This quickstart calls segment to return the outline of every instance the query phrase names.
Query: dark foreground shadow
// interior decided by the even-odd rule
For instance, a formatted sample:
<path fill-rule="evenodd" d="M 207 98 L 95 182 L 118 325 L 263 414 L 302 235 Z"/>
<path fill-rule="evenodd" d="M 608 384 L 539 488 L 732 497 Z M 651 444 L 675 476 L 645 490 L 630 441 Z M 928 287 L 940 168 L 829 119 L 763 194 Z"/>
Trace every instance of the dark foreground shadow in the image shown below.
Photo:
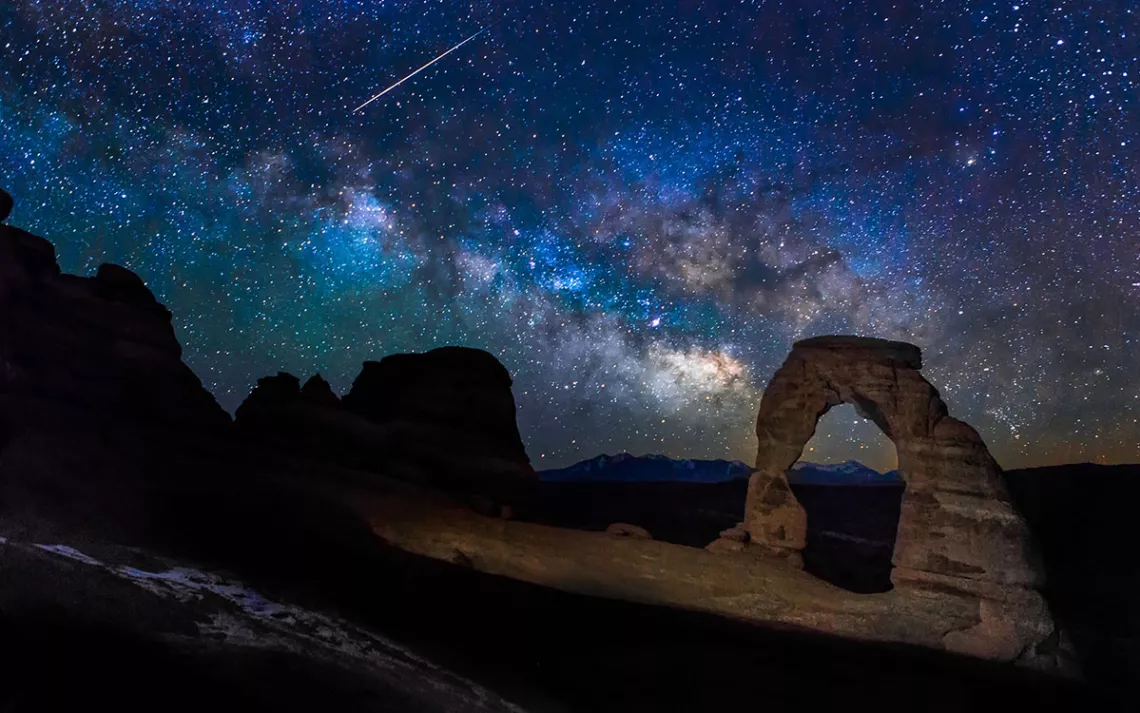
<path fill-rule="evenodd" d="M 22 612 L 19 617 L 0 617 L 0 660 L 5 684 L 0 689 L 0 710 L 13 712 L 92 710 L 194 712 L 213 710 L 258 711 L 292 711 L 417 710 L 415 700 L 390 687 L 380 692 L 361 685 L 361 679 L 336 666 L 282 652 L 205 646 L 188 652 L 105 623 L 95 623 L 53 608 Z"/>
<path fill-rule="evenodd" d="M 532 711 L 729 711 L 760 707 L 769 711 L 796 711 L 855 706 L 880 711 L 1106 710 L 1108 701 L 1082 688 L 1015 669 L 906 647 L 872 646 L 797 632 L 768 630 L 707 615 L 571 595 L 387 551 L 376 555 L 370 575 L 342 576 L 323 583 L 321 596 L 339 600 L 339 609 L 411 645 L 437 663 L 481 682 Z M 417 710 L 386 692 L 383 702 L 344 671 L 286 654 L 218 648 L 179 653 L 104 623 L 95 625 L 58 611 L 40 610 L 0 620 L 0 662 L 7 682 L 0 691 L 0 709 L 14 711 L 91 709 L 189 711 L 216 709 L 293 711 L 312 710 Z M 331 574 L 338 563 L 328 562 L 318 569 Z"/>
<path fill-rule="evenodd" d="M 1140 610 L 1135 599 L 1140 587 L 1140 540 L 1136 527 L 1136 507 L 1140 500 L 1140 465 L 1103 466 L 1092 464 L 1067 465 L 1007 471 L 1004 475 L 1012 497 L 1041 546 L 1047 577 L 1045 593 L 1055 617 L 1070 635 L 1087 677 L 1098 684 L 1125 692 L 1121 694 L 1140 701 Z"/>
<path fill-rule="evenodd" d="M 480 573 L 470 568 L 411 555 L 381 546 L 359 517 L 343 506 L 316 495 L 305 478 L 282 478 L 275 465 L 235 458 L 223 469 L 186 464 L 184 477 L 166 467 L 167 482 L 138 505 L 148 514 L 146 530 L 122 534 L 150 548 L 231 573 L 268 595 L 340 614 L 406 644 L 433 661 L 474 680 L 535 711 L 795 711 L 854 706 L 878 711 L 1105 710 L 1120 702 L 1095 689 L 1005 666 L 911 647 L 873 645 L 798 631 L 772 629 L 711 615 L 576 595 Z M 0 701 L 11 710 L 51 710 L 59 700 L 117 709 L 176 710 L 186 701 L 237 705 L 247 710 L 353 710 L 363 694 L 334 671 L 302 667 L 289 657 L 264 656 L 238 660 L 231 654 L 202 653 L 203 658 L 176 656 L 126 634 L 112 622 L 88 622 L 89 602 L 76 602 L 70 614 L 8 613 L 0 639 L 4 681 Z M 120 687 L 103 684 L 53 690 L 52 704 L 34 704 L 48 687 L 70 680 L 102 680 L 103 673 L 118 681 L 134 681 L 137 699 Z M 95 495 L 68 529 L 110 511 L 97 501 L 98 478 L 88 470 L 83 476 Z M 107 473 L 108 483 L 123 478 L 122 469 Z M 184 696 L 183 700 L 155 702 L 155 698 Z"/>
<path fill-rule="evenodd" d="M 200 559 L 233 569 L 268 591 L 285 591 L 309 605 L 331 607 L 408 644 L 435 661 L 535 710 L 642 711 L 798 710 L 857 705 L 880 711 L 974 711 L 1105 709 L 1109 699 L 1086 688 L 1016 668 L 910 647 L 873 645 L 797 631 L 776 630 L 711 615 L 576 595 L 499 577 L 382 547 L 356 519 L 333 506 L 302 497 L 265 500 L 256 486 L 214 508 L 210 532 L 180 546 Z M 182 498 L 170 521 L 196 516 L 195 498 Z"/>

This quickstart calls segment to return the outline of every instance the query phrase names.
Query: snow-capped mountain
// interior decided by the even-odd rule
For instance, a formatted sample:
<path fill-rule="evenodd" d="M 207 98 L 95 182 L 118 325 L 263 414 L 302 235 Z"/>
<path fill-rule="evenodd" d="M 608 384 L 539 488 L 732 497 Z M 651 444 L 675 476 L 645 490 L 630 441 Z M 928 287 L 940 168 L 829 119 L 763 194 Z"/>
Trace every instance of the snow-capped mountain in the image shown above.
<path fill-rule="evenodd" d="M 807 462 L 797 462 L 788 472 L 789 483 L 803 485 L 900 485 L 903 481 L 898 470 L 881 473 L 854 460 L 849 460 L 838 464 L 819 464 Z"/>
<path fill-rule="evenodd" d="M 544 482 L 677 482 L 716 483 L 748 478 L 755 468 L 741 461 L 676 459 L 661 455 L 633 456 L 627 452 L 614 455 L 601 455 L 564 468 L 539 471 L 538 476 Z M 854 460 L 838 464 L 822 464 L 798 462 L 788 472 L 789 481 L 794 484 L 813 485 L 897 485 L 903 482 L 897 470 L 883 474 Z"/>
<path fill-rule="evenodd" d="M 540 480 L 548 482 L 650 482 L 673 481 L 711 483 L 747 478 L 754 469 L 741 461 L 676 459 L 661 455 L 634 456 L 628 453 L 620 453 L 615 455 L 602 455 L 564 468 L 539 471 Z"/>

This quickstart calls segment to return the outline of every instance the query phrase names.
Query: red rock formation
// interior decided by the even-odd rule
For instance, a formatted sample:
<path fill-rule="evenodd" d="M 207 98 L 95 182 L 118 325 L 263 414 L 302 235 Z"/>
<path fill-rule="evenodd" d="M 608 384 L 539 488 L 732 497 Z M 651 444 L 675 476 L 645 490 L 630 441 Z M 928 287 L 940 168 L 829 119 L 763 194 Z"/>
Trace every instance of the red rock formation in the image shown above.
<path fill-rule="evenodd" d="M 479 350 L 448 346 L 422 354 L 397 354 L 376 362 L 367 362 L 342 403 L 323 379 L 315 376 L 300 389 L 298 378 L 284 373 L 261 379 L 236 414 L 238 430 L 255 440 L 325 461 L 492 499 L 480 506 L 498 513 L 502 504 L 521 504 L 529 498 L 536 481 L 518 431 L 509 373 L 492 355 Z"/>
<path fill-rule="evenodd" d="M 482 350 L 460 347 L 443 347 L 421 354 L 398 354 L 385 357 L 379 362 L 365 362 L 349 393 L 344 398 L 344 408 L 375 423 L 403 424 L 409 427 L 421 426 L 449 432 L 449 449 L 461 451 L 463 458 L 481 458 L 499 461 L 499 468 L 530 471 L 530 462 L 519 434 L 509 372 L 494 356 Z"/>
<path fill-rule="evenodd" d="M 335 408 L 341 405 L 340 398 L 333 392 L 330 384 L 318 374 L 314 374 L 300 389 L 300 396 L 308 402 L 331 408 Z"/>
<path fill-rule="evenodd" d="M 0 515 L 5 535 L 39 536 L 59 528 L 95 529 L 109 536 L 133 536 L 159 525 L 163 517 L 151 496 L 182 477 L 194 481 L 185 465 L 206 449 L 225 440 L 233 422 L 182 359 L 170 316 L 136 275 L 119 266 L 102 265 L 92 278 L 61 274 L 52 244 L 42 238 L 0 223 Z"/>
<path fill-rule="evenodd" d="M 754 542 L 780 553 L 803 549 L 807 515 L 791 493 L 786 474 L 814 433 L 818 419 L 836 404 L 851 403 L 861 415 L 875 422 L 896 445 L 901 476 L 906 480 L 893 561 L 892 581 L 897 585 L 952 588 L 983 600 L 981 630 L 964 635 L 971 643 L 947 643 L 948 647 L 981 655 L 992 641 L 1005 618 L 1019 616 L 1023 605 L 1032 608 L 1037 617 L 1042 609 L 1032 589 L 1042 581 L 1042 573 L 1027 526 L 1010 503 L 997 466 L 979 435 L 970 426 L 949 416 L 937 390 L 922 377 L 920 349 L 907 343 L 835 335 L 798 342 L 765 391 L 756 424 L 758 440 L 757 471 L 750 479 L 746 508 L 746 526 Z"/>
<path fill-rule="evenodd" d="M 181 359 L 181 351 L 171 321 L 171 313 L 160 305 L 138 276 L 122 267 L 102 264 L 93 278 L 60 274 L 53 246 L 47 241 L 13 227 L 0 224 L 0 414 L 26 426 L 40 419 L 57 420 L 65 415 L 97 420 L 111 419 L 178 426 L 225 427 L 231 420 Z"/>
<path fill-rule="evenodd" d="M 777 548 L 802 549 L 807 516 L 792 495 L 785 475 L 815 431 L 817 420 L 833 406 L 851 402 L 860 414 L 876 423 L 897 446 L 900 472 L 908 484 L 902 506 L 894 562 L 903 577 L 910 570 L 1000 584 L 1032 586 L 1040 582 L 1040 572 L 1024 522 L 1012 508 L 1000 478 L 1000 470 L 978 434 L 968 425 L 950 417 L 936 389 L 920 375 L 921 357 L 918 347 L 904 343 L 852 337 L 822 337 L 798 342 L 764 393 L 756 428 L 758 438 L 757 473 L 751 477 L 746 515 L 747 526 L 755 541 Z"/>
<path fill-rule="evenodd" d="M 525 501 L 536 480 L 517 427 L 516 412 L 509 372 L 493 355 L 481 350 L 462 347 L 444 347 L 420 354 L 398 354 L 385 357 L 379 362 L 366 362 L 343 401 L 345 410 L 382 427 L 391 435 L 389 442 L 393 457 L 433 472 L 432 481 L 459 490 L 473 491 L 509 502 Z"/>
<path fill-rule="evenodd" d="M 325 380 L 315 374 L 301 387 L 298 377 L 280 371 L 276 376 L 262 377 L 235 413 L 235 426 L 245 442 L 300 456 L 319 462 L 373 472 L 386 472 L 391 465 L 391 434 L 382 428 L 346 411 Z"/>
<path fill-rule="evenodd" d="M 323 498 L 340 499 L 337 516 L 358 507 L 379 536 L 405 550 L 470 566 L 547 585 L 788 624 L 856 637 L 915 643 L 1004 661 L 1022 657 L 1054 632 L 1044 600 L 1029 586 L 1038 579 L 1024 526 L 1005 498 L 996 465 L 973 429 L 948 417 L 937 393 L 919 374 L 920 354 L 911 345 L 843 337 L 799 343 L 766 392 L 759 419 L 760 470 L 751 480 L 744 532 L 728 531 L 705 551 L 649 540 L 547 528 L 514 520 L 505 503 L 535 480 L 516 425 L 510 375 L 490 354 L 453 348 L 368 363 L 342 405 L 322 379 L 300 384 L 287 373 L 262 380 L 239 412 L 239 427 L 281 447 L 216 450 L 231 421 L 181 359 L 170 316 L 133 272 L 105 265 L 91 278 L 61 275 L 50 242 L 0 224 L 0 505 L 5 536 L 17 525 L 33 535 L 51 518 L 137 541 L 142 531 L 170 529 L 170 515 L 203 538 L 222 520 L 245 537 L 256 538 L 289 496 L 297 509 Z M 894 591 L 869 597 L 844 592 L 798 570 L 754 556 L 764 550 L 794 552 L 802 545 L 804 517 L 784 477 L 827 407 L 851 401 L 895 439 L 908 489 L 899 530 Z M 484 497 L 489 519 L 455 503 L 384 475 Z M 341 520 L 320 510 L 294 541 L 336 529 Z M 300 462 L 298 447 L 321 462 Z M 219 552 L 243 545 L 230 538 Z"/>

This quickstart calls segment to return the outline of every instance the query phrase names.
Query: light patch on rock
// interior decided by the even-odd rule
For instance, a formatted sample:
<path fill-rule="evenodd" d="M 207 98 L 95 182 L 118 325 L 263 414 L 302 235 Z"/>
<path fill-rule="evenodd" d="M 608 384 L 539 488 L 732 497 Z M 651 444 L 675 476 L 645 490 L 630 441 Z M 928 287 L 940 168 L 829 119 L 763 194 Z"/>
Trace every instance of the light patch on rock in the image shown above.
<path fill-rule="evenodd" d="M 39 543 L 32 545 L 41 550 L 95 567 L 121 578 L 157 596 L 185 603 L 201 602 L 211 595 L 225 601 L 232 607 L 229 611 L 211 612 L 197 623 L 200 634 L 230 645 L 281 650 L 336 663 L 348 658 L 374 670 L 383 669 L 405 689 L 419 689 L 421 694 L 447 694 L 471 704 L 470 711 L 501 710 L 524 712 L 522 708 L 502 699 L 496 694 L 423 658 L 394 642 L 340 619 L 294 605 L 273 601 L 238 581 L 191 567 L 175 566 L 159 571 L 150 571 L 131 566 L 107 564 L 68 545 Z"/>
<path fill-rule="evenodd" d="M 102 562 L 87 555 L 67 545 L 55 545 L 35 544 L 34 546 L 42 550 L 54 553 L 89 565 L 104 566 Z M 7 544 L 7 539 L 3 541 Z"/>

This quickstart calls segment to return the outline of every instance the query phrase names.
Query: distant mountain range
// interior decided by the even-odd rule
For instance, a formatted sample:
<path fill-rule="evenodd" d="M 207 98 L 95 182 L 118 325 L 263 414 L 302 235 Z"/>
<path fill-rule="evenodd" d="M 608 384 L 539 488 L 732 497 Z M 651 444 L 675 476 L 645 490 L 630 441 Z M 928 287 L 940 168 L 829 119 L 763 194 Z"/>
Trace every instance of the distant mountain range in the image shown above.
<path fill-rule="evenodd" d="M 676 459 L 661 455 L 634 456 L 628 453 L 620 453 L 615 455 L 601 455 L 561 469 L 538 471 L 539 479 L 545 482 L 652 482 L 675 481 L 713 483 L 747 478 L 754 469 L 741 461 Z"/>
<path fill-rule="evenodd" d="M 854 460 L 849 460 L 838 464 L 819 464 L 807 462 L 797 462 L 788 473 L 789 480 L 792 484 L 807 485 L 900 485 L 904 482 L 898 470 L 881 473 Z"/>
<path fill-rule="evenodd" d="M 741 461 L 676 459 L 661 455 L 633 456 L 627 452 L 614 455 L 601 455 L 564 468 L 539 471 L 539 479 L 544 482 L 681 482 L 714 483 L 745 479 L 754 471 L 753 467 Z M 796 463 L 789 472 L 789 479 L 793 484 L 814 485 L 897 485 L 903 482 L 898 470 L 882 473 L 853 460 L 838 464 Z"/>

